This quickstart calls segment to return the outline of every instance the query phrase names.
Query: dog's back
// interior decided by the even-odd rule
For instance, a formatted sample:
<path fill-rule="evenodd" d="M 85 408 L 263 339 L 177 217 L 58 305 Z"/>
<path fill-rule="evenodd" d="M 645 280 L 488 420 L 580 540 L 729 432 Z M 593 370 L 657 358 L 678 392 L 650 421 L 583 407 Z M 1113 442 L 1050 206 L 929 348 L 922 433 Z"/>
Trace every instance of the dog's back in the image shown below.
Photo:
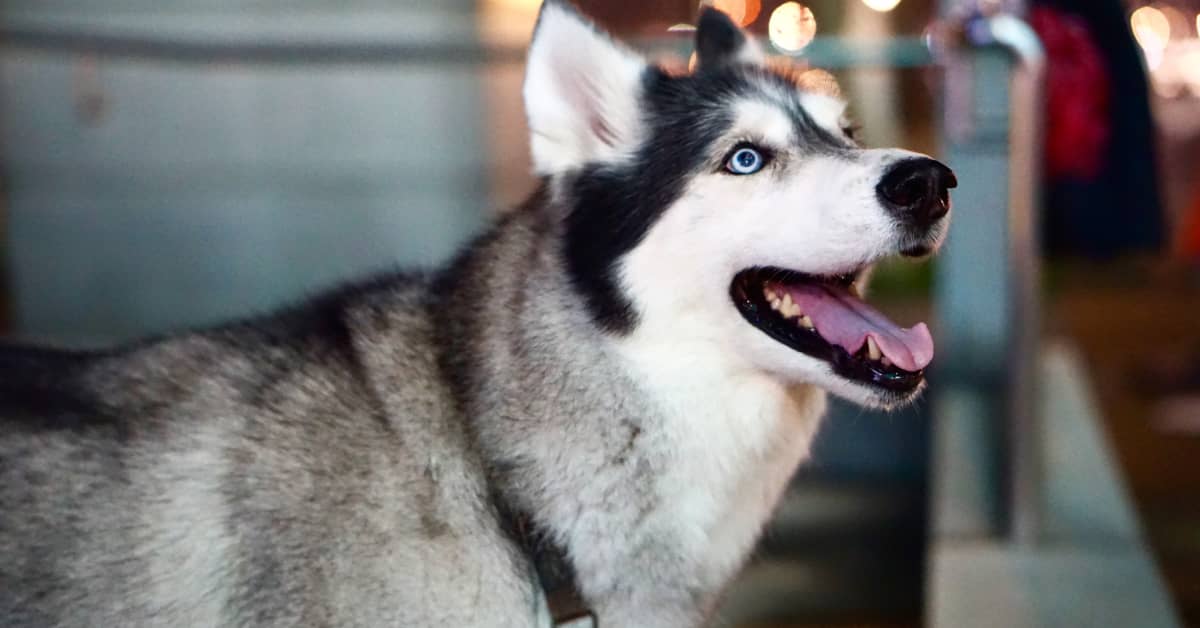
<path fill-rule="evenodd" d="M 469 625 L 494 602 L 508 608 L 525 603 L 528 582 L 517 574 L 490 508 L 482 471 L 440 381 L 420 284 L 396 280 L 332 296 L 267 320 L 157 341 L 117 353 L 77 354 L 18 348 L 0 349 L 0 614 L 6 626 L 411 625 L 437 618 Z M 473 604 L 447 604 L 437 592 L 472 596 Z"/>

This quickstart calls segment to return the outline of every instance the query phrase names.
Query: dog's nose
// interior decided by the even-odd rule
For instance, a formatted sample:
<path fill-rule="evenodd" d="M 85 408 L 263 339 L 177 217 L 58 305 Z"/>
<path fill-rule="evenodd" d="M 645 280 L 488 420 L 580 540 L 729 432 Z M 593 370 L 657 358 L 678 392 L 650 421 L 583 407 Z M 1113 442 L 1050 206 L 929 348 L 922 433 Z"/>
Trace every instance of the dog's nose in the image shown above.
<path fill-rule="evenodd" d="M 898 218 L 915 226 L 928 227 L 948 213 L 950 206 L 949 189 L 957 187 L 955 175 L 947 166 L 935 160 L 927 158 L 912 158 L 897 163 L 886 172 L 876 189 L 881 202 Z"/>

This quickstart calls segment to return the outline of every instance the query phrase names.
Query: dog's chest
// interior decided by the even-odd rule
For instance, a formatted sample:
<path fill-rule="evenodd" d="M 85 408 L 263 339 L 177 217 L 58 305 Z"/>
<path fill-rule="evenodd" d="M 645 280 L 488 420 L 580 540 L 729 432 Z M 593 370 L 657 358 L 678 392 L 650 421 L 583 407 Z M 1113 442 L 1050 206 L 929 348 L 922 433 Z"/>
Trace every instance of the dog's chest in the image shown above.
<path fill-rule="evenodd" d="M 697 555 L 706 557 L 706 568 L 719 577 L 739 566 L 757 538 L 800 462 L 807 457 L 815 427 L 824 408 L 824 398 L 815 392 L 799 405 L 785 391 L 744 384 L 711 391 L 714 395 L 703 405 L 695 404 L 677 419 L 681 455 L 673 472 L 665 475 L 660 488 L 664 507 L 675 512 L 665 514 L 686 527 L 688 521 L 698 522 L 695 530 L 687 530 Z"/>
<path fill-rule="evenodd" d="M 661 433 L 648 441 L 648 454 L 664 462 L 655 482 L 656 504 L 655 520 L 669 531 L 678 550 L 693 559 L 690 567 L 705 579 L 722 584 L 742 564 L 800 462 L 806 458 L 825 404 L 825 393 L 813 387 L 788 387 L 760 374 L 738 373 L 698 360 L 684 362 L 670 360 L 674 364 L 650 363 L 642 381 L 662 416 Z"/>

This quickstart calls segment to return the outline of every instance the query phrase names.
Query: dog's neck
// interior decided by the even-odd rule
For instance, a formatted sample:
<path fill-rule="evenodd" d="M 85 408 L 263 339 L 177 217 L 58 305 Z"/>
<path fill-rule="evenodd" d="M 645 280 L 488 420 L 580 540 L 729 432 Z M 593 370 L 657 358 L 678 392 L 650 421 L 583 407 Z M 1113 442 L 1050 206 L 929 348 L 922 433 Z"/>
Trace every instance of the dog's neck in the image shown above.
<path fill-rule="evenodd" d="M 797 465 L 806 455 L 824 405 L 824 393 L 812 387 L 789 387 L 760 372 L 735 367 L 714 346 L 660 346 L 632 335 L 614 336 L 596 328 L 563 271 L 554 223 L 528 207 L 503 221 L 440 282 L 444 300 L 434 311 L 451 349 L 443 360 L 466 403 L 464 411 L 503 500 L 531 516 L 537 525 L 567 550 L 583 594 L 602 625 L 685 626 L 699 623 L 747 556 Z M 473 278 L 473 284 L 456 283 L 455 274 Z M 517 275 L 500 274 L 511 268 L 524 269 Z"/>

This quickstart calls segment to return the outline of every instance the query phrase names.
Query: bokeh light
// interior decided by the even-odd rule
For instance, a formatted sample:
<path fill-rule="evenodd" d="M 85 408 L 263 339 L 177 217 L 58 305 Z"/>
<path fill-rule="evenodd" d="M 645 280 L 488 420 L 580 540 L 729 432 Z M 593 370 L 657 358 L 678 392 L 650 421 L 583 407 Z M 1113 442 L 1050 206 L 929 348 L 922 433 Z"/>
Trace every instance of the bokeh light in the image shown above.
<path fill-rule="evenodd" d="M 518 11 L 523 11 L 536 12 L 542 4 L 541 0 L 488 0 L 488 4 L 492 5 L 497 8 Z"/>
<path fill-rule="evenodd" d="M 761 10 L 761 0 L 702 0 L 701 6 L 710 5 L 727 14 L 734 21 L 742 26 L 746 26 L 754 22 L 757 18 Z"/>
<path fill-rule="evenodd" d="M 1169 28 L 1168 39 L 1178 40 L 1185 39 L 1192 26 L 1188 17 L 1181 11 L 1169 5 L 1157 5 L 1157 8 L 1166 20 Z"/>
<path fill-rule="evenodd" d="M 805 70 L 796 77 L 796 82 L 802 90 L 826 94 L 840 97 L 841 89 L 835 76 L 827 70 L 816 68 L 811 68 Z"/>
<path fill-rule="evenodd" d="M 1170 39 L 1170 24 L 1167 18 L 1158 8 L 1151 6 L 1143 6 L 1134 11 L 1131 17 L 1131 27 L 1135 37 L 1142 46 L 1164 44 Z"/>
<path fill-rule="evenodd" d="M 873 10 L 879 12 L 890 12 L 899 4 L 901 0 L 862 0 L 864 5 Z"/>
<path fill-rule="evenodd" d="M 771 15 L 768 27 L 769 40 L 777 48 L 786 52 L 795 52 L 801 50 L 811 42 L 815 36 L 817 26 L 815 17 L 809 8 L 796 2 L 786 2 L 775 9 Z"/>
<path fill-rule="evenodd" d="M 1177 62 L 1178 71 L 1181 79 L 1186 83 L 1193 94 L 1200 98 L 1200 46 L 1191 46 L 1181 53 Z"/>
<path fill-rule="evenodd" d="M 745 27 L 756 21 L 760 14 L 762 7 L 761 0 L 746 0 L 745 4 L 746 8 L 745 16 L 742 23 Z"/>
<path fill-rule="evenodd" d="M 742 24 L 745 16 L 745 3 L 741 0 L 702 0 L 701 6 L 711 6 L 727 14 L 735 23 Z"/>
<path fill-rule="evenodd" d="M 1132 13 L 1130 20 L 1131 28 L 1135 38 L 1143 50 L 1148 66 L 1151 70 L 1155 69 L 1162 63 L 1163 53 L 1170 38 L 1171 27 L 1167 17 L 1157 8 L 1150 6 L 1143 6 Z"/>

